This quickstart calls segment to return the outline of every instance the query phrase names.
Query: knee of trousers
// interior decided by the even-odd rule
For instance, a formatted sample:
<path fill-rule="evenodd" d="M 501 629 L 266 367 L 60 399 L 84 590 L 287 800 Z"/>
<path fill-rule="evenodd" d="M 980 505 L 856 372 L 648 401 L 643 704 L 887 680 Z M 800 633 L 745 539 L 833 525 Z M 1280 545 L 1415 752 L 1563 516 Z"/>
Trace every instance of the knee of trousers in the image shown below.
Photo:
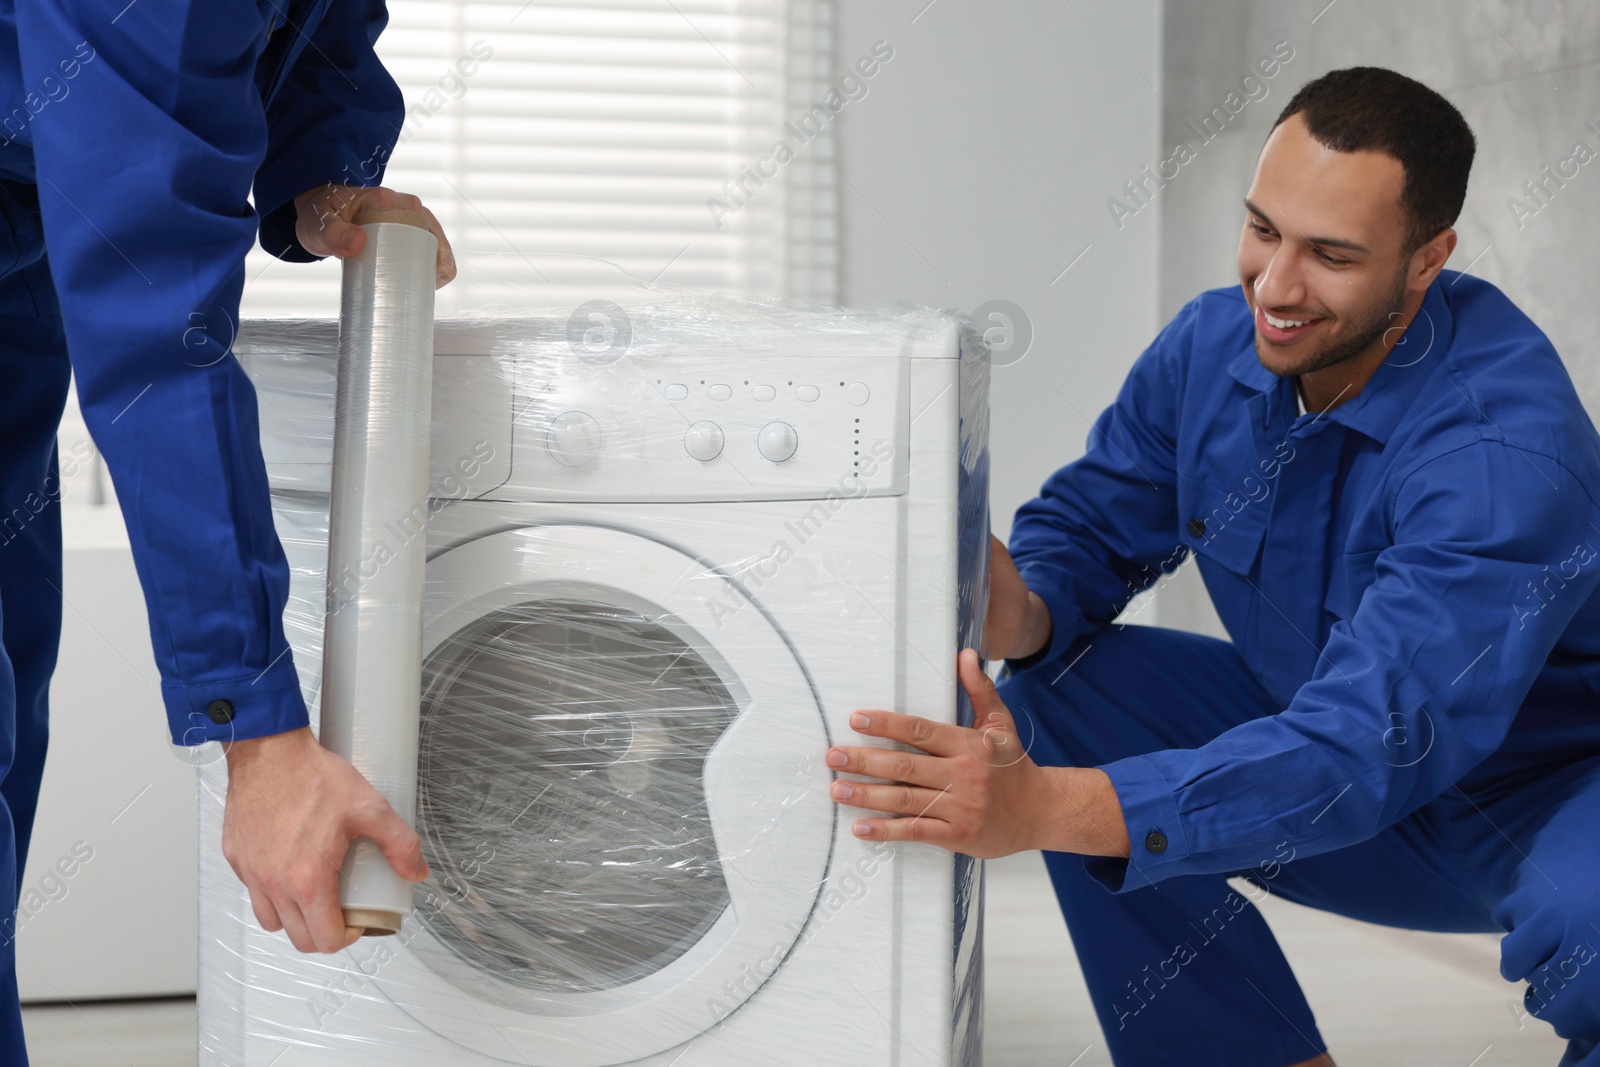
<path fill-rule="evenodd" d="M 1502 974 L 1507 980 L 1527 982 L 1523 1003 L 1525 1012 L 1550 1024 L 1558 1035 L 1569 1040 L 1600 1042 L 1600 900 L 1591 892 L 1550 890 L 1543 900 L 1513 918 L 1502 908 L 1495 917 L 1510 928 L 1502 943 Z"/>

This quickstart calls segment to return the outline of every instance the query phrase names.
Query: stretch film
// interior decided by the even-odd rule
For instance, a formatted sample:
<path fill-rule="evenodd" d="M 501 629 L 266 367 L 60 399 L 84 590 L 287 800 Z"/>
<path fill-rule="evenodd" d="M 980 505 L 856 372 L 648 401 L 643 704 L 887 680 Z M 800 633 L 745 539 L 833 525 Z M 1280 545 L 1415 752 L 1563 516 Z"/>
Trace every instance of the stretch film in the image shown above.
<path fill-rule="evenodd" d="M 427 229 L 404 220 L 365 223 L 366 248 L 344 263 L 333 449 L 321 729 L 322 744 L 350 761 L 408 822 L 414 821 L 422 638 L 421 610 L 426 552 L 427 485 L 432 377 L 436 239 Z M 411 885 L 395 873 L 374 841 L 362 837 L 353 843 L 341 871 L 340 897 L 347 925 L 375 934 L 395 933 L 412 906 Z"/>

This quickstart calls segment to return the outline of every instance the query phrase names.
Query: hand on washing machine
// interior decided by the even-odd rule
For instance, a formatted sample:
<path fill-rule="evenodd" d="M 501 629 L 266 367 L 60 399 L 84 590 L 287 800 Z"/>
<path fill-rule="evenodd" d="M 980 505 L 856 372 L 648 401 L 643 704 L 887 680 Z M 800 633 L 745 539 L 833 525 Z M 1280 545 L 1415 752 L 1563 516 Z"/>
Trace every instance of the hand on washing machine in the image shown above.
<path fill-rule="evenodd" d="M 436 288 L 442 287 L 456 276 L 456 265 L 452 249 L 439 222 L 417 197 L 384 187 L 358 187 L 330 183 L 312 188 L 295 197 L 297 215 L 296 236 L 302 246 L 313 255 L 345 258 L 359 254 L 365 245 L 367 235 L 351 221 L 363 209 L 399 209 L 422 215 L 439 244 L 436 266 Z"/>
<path fill-rule="evenodd" d="M 886 780 L 882 783 L 836 780 L 829 791 L 837 803 L 901 817 L 860 819 L 853 824 L 856 836 L 871 840 L 924 842 L 980 858 L 994 858 L 1033 848 L 1101 856 L 1128 856 L 1129 846 L 1120 806 L 1108 776 L 1099 769 L 1037 766 L 1020 741 L 1014 720 L 971 648 L 958 655 L 958 674 L 976 712 L 973 729 L 880 710 L 856 711 L 850 723 L 858 733 L 914 746 L 920 753 L 882 747 L 835 746 L 827 751 L 826 763 L 835 771 Z"/>
<path fill-rule="evenodd" d="M 231 743 L 227 750 L 229 778 L 224 817 L 223 853 L 249 892 L 256 919 L 269 933 L 282 929 L 299 951 L 333 953 L 351 945 L 361 933 L 345 926 L 337 889 L 340 868 L 352 840 L 365 835 L 377 843 L 394 869 L 407 880 L 420 881 L 429 875 L 418 835 L 350 763 L 324 748 L 306 727 L 290 732 Z"/>
<path fill-rule="evenodd" d="M 1021 576 L 1004 543 L 991 534 L 989 572 L 989 602 L 984 631 L 988 655 L 995 659 L 1023 659 L 1036 653 L 1049 644 L 1053 630 L 1048 607 L 1041 598 L 1030 590 Z"/>

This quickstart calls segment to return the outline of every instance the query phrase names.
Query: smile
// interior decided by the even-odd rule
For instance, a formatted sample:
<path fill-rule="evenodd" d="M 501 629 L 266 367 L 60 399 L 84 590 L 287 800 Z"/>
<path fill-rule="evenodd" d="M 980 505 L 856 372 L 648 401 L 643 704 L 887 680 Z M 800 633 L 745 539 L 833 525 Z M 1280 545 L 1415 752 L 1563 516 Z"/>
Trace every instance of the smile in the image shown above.
<path fill-rule="evenodd" d="M 1288 344 L 1297 341 L 1323 320 L 1319 318 L 1292 319 L 1279 317 L 1268 313 L 1258 307 L 1255 315 L 1257 332 L 1268 342 L 1276 344 Z"/>

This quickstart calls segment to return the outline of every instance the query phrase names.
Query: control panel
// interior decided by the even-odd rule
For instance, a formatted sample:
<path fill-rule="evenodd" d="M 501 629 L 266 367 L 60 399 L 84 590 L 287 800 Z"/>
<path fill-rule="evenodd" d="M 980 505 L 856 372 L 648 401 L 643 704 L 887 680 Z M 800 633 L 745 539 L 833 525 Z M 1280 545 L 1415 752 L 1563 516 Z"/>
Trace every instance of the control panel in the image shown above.
<path fill-rule="evenodd" d="M 489 496 L 496 499 L 717 500 L 846 497 L 893 494 L 905 491 L 908 360 L 879 351 L 853 359 L 835 349 L 820 357 L 796 353 L 751 355 L 678 353 L 640 365 L 626 359 L 602 367 L 577 360 L 528 359 L 517 363 L 511 478 Z"/>
<path fill-rule="evenodd" d="M 954 358 L 954 333 L 923 338 L 837 334 L 764 336 L 759 348 L 746 352 L 720 336 L 714 345 L 656 342 L 592 360 L 543 320 L 439 322 L 435 335 L 430 492 L 434 498 L 530 501 L 592 500 L 614 502 L 812 499 L 901 494 L 908 488 L 911 363 L 918 358 Z M 325 493 L 330 483 L 337 323 L 261 323 L 243 329 L 234 349 L 256 383 L 273 488 Z"/>

